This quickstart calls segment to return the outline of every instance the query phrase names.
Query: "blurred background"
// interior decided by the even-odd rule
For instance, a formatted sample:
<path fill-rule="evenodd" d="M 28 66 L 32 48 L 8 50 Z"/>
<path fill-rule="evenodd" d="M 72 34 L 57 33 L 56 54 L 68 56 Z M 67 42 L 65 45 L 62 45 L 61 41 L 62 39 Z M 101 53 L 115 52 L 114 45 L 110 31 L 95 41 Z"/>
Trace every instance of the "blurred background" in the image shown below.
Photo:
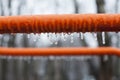
<path fill-rule="evenodd" d="M 110 56 L 104 55 L 106 56 L 81 56 L 73 57 L 75 56 L 67 57 L 66 56 L 60 57 L 49 56 L 47 57 L 18 57 L 14 58 L 10 56 L 6 57 L 7 56 L 0 56 L 0 80 L 120 80 L 120 61 L 119 57 L 115 56 Z M 22 15 L 30 15 L 49 14 L 74 14 L 95 13 L 119 13 L 120 11 L 120 0 L 0 0 L 0 14 L 1 16 Z M 36 34 L 30 33 L 32 34 L 4 34 L 0 35 L 0 46 L 5 47 L 91 47 L 110 46 L 119 48 L 120 46 L 120 32 L 116 33 L 117 32 L 101 33 L 97 32 L 99 33 L 80 33 L 64 34 L 66 33 L 56 34 L 46 33 Z"/>

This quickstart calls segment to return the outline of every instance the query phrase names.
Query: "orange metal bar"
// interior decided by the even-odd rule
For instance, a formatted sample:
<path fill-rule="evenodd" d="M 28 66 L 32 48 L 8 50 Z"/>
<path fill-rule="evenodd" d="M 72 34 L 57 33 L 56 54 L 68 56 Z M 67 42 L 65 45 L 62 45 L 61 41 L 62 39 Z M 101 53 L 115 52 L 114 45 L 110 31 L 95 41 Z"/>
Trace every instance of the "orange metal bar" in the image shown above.
<path fill-rule="evenodd" d="M 85 55 L 115 55 L 120 56 L 120 49 L 108 47 L 102 47 L 98 48 L 0 48 L 0 55 L 3 56 L 10 56 L 8 55 L 15 56 L 51 56 L 49 55 L 58 56 L 70 56 L 74 55 L 72 56 Z"/>
<path fill-rule="evenodd" d="M 104 32 L 110 31 L 119 32 L 120 30 L 120 14 L 65 14 L 63 15 L 39 15 L 19 16 L 0 16 L 0 33 L 39 33 L 43 32 L 44 33 L 49 32 L 53 32 L 57 33 L 64 32 L 101 32 L 106 31 Z M 16 56 L 48 56 L 50 55 L 57 56 L 68 55 L 66 56 L 72 55 L 76 55 L 74 56 L 81 55 L 115 55 L 120 56 L 120 49 L 114 48 L 108 48 L 102 47 L 100 48 L 0 48 L 0 55 L 4 55 L 9 56 L 7 55 Z"/>
<path fill-rule="evenodd" d="M 53 32 L 57 33 L 64 32 L 100 32 L 105 31 L 105 32 L 109 31 L 113 31 L 116 32 L 120 31 L 120 14 L 67 14 L 59 15 L 56 14 L 52 15 L 40 15 L 18 16 L 0 16 L 0 33 L 39 33 L 44 32 L 42 33 L 49 32 Z"/>

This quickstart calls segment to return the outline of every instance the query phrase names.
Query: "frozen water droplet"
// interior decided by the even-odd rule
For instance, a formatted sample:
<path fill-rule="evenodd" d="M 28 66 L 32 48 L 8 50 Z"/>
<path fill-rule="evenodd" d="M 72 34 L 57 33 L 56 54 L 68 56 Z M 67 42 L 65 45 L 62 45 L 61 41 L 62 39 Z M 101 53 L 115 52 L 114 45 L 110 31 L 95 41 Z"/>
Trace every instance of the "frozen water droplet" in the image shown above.
<path fill-rule="evenodd" d="M 38 34 L 36 32 L 36 37 L 38 37 Z"/>
<path fill-rule="evenodd" d="M 70 31 L 68 34 L 69 35 L 71 35 Z"/>
<path fill-rule="evenodd" d="M 55 41 L 55 45 L 59 44 L 58 43 L 58 41 Z"/>
<path fill-rule="evenodd" d="M 105 44 L 105 32 L 102 32 L 102 43 Z"/>

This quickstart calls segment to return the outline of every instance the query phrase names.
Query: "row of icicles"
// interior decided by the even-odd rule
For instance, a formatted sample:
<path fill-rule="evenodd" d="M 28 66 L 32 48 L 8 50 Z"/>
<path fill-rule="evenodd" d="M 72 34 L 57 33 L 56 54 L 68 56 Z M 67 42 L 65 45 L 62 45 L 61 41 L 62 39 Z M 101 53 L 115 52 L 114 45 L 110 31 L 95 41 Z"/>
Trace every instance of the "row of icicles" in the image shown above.
<path fill-rule="evenodd" d="M 82 61 L 85 61 L 90 59 L 94 59 L 92 58 L 96 56 L 91 55 L 93 56 L 88 55 L 86 56 L 87 55 L 83 56 L 85 55 L 77 56 L 56 56 L 52 55 L 48 56 L 13 56 L 9 55 L 7 56 L 0 56 L 0 60 L 9 60 L 7 61 L 16 60 L 20 60 L 25 61 L 29 63 L 32 61 L 41 60 L 47 60 L 51 61 L 58 60 L 63 60 L 68 61 L 77 60 L 80 61 L 78 60 Z M 103 61 L 107 61 L 108 60 L 108 56 L 106 54 L 103 58 Z"/>
<path fill-rule="evenodd" d="M 33 40 L 34 42 L 38 41 L 40 36 L 43 34 L 44 36 L 45 34 L 50 41 L 52 45 L 53 44 L 57 45 L 58 43 L 59 38 L 60 39 L 64 41 L 65 41 L 69 38 L 67 37 L 70 37 L 70 43 L 73 43 L 74 45 L 74 36 L 76 36 L 82 40 L 84 39 L 84 35 L 86 35 L 86 33 L 81 33 L 83 32 L 78 33 L 74 32 L 75 33 L 39 33 L 41 34 L 35 33 L 36 34 L 33 33 L 27 34 L 27 38 L 30 39 L 32 36 L 37 37 L 39 38 L 35 38 Z M 101 35 L 102 39 L 102 43 L 105 44 L 105 32 L 100 33 L 103 35 Z M 94 32 L 92 33 L 91 33 L 94 37 L 95 40 L 98 40 L 97 35 L 98 34 Z M 15 35 L 15 33 L 11 33 L 11 35 Z M 24 34 L 18 34 L 22 36 Z M 0 35 L 1 38 L 3 35 Z M 119 34 L 120 32 L 118 32 L 118 36 Z M 90 33 L 90 32 L 89 31 L 89 33 Z"/>
<path fill-rule="evenodd" d="M 37 37 L 38 36 L 39 37 L 41 34 L 46 34 L 47 35 L 47 37 L 51 41 L 51 44 L 54 44 L 57 45 L 58 44 L 58 41 L 60 36 L 63 41 L 67 41 L 68 38 L 67 37 L 70 36 L 70 43 L 74 43 L 74 37 L 75 35 L 82 40 L 84 39 L 84 35 L 86 34 L 81 32 L 80 33 L 77 33 L 75 32 L 75 33 L 41 33 L 41 34 L 34 34 L 34 33 L 28 34 L 27 37 L 28 39 L 31 38 L 31 35 L 33 35 Z M 102 43 L 105 44 L 105 32 L 102 32 Z M 94 39 L 97 40 L 97 33 L 93 33 Z M 35 42 L 37 41 L 37 39 L 32 40 Z M 74 35 L 74 34 L 76 34 Z M 21 34 L 22 35 L 22 34 Z"/>
<path fill-rule="evenodd" d="M 49 56 L 12 56 L 8 55 L 10 56 L 0 56 L 0 59 L 4 59 L 9 61 L 12 60 L 20 60 L 30 62 L 30 61 L 43 60 L 51 60 L 49 61 L 56 60 L 64 60 L 68 61 L 73 60 L 79 60 L 84 61 L 92 58 L 92 56 L 51 56 L 53 55 Z"/>

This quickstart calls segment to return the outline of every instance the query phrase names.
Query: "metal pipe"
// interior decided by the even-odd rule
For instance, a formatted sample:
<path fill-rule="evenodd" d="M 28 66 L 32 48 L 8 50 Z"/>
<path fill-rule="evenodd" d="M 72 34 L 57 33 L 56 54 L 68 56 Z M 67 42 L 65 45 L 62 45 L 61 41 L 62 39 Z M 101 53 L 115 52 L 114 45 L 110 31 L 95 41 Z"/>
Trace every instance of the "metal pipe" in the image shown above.
<path fill-rule="evenodd" d="M 53 14 L 49 15 L 32 15 L 16 16 L 0 16 L 0 31 L 1 35 L 3 33 L 47 33 L 49 32 L 56 33 L 67 32 L 65 33 L 72 32 L 104 32 L 102 31 L 109 32 L 107 31 L 115 32 L 119 32 L 120 30 L 120 14 L 58 14 Z"/>
<path fill-rule="evenodd" d="M 1 46 L 0 51 L 0 55 L 3 56 L 76 56 L 81 55 L 79 56 L 84 55 L 84 56 L 88 55 L 92 55 L 90 56 L 95 55 L 99 55 L 97 56 L 102 55 L 115 55 L 120 56 L 120 49 L 110 47 L 106 47 L 92 48 L 87 48 L 83 47 L 77 48 L 2 48 Z"/>

